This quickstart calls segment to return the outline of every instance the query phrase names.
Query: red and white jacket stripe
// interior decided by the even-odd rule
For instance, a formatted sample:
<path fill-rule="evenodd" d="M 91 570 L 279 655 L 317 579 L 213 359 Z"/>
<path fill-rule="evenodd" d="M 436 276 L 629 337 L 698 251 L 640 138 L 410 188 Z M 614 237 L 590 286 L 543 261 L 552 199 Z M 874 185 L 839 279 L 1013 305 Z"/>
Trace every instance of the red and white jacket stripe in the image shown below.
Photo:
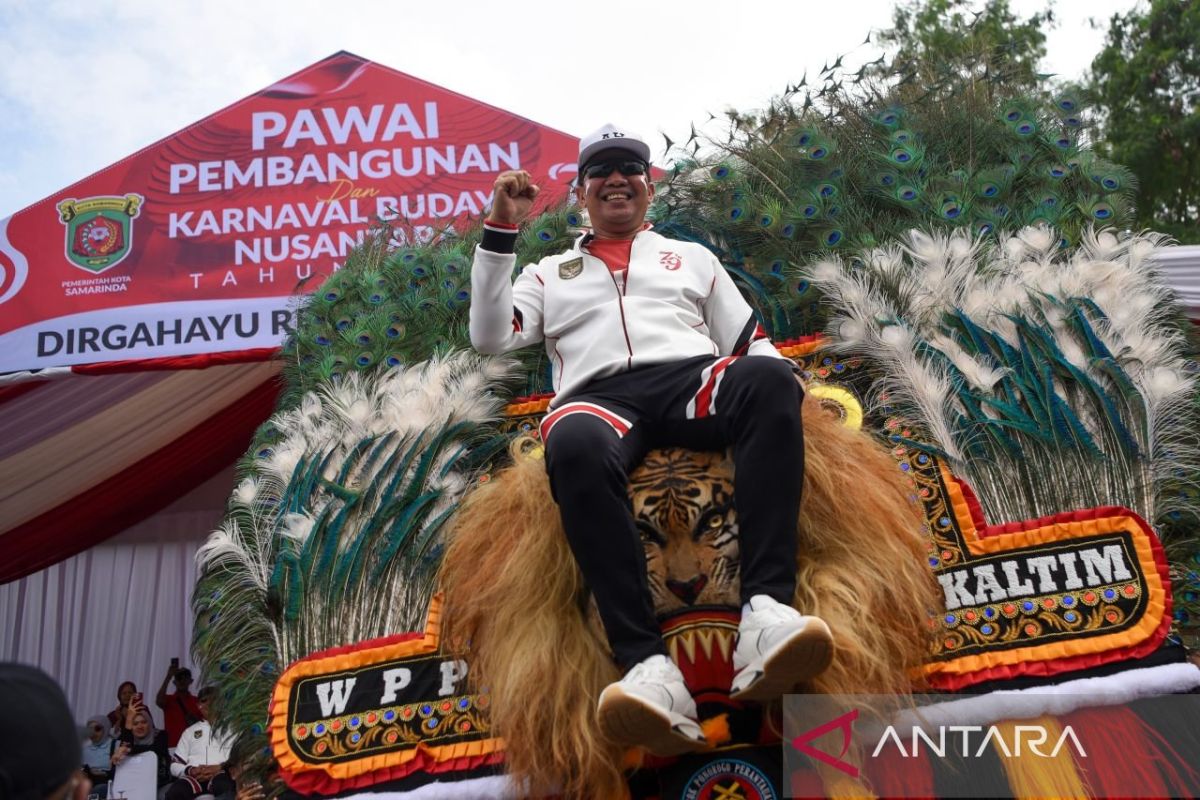
<path fill-rule="evenodd" d="M 553 366 L 554 408 L 595 378 L 616 374 L 639 366 L 669 362 L 700 355 L 761 355 L 782 358 L 756 321 L 753 312 L 715 256 L 699 244 L 669 239 L 647 229 L 635 235 L 623 286 L 601 260 L 586 251 L 587 236 L 580 236 L 570 250 L 524 267 L 515 281 L 510 280 L 515 264 L 515 232 L 491 228 L 485 233 L 484 246 L 477 246 L 471 276 L 470 336 L 473 346 L 482 353 L 499 354 L 543 341 Z"/>

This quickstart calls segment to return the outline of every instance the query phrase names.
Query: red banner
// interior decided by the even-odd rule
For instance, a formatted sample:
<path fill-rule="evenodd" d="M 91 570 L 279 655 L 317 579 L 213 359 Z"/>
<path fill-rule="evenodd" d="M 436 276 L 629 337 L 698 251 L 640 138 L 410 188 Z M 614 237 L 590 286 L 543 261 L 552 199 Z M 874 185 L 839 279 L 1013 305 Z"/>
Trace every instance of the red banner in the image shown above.
<path fill-rule="evenodd" d="M 44 367 L 253 349 L 278 345 L 286 334 L 295 308 L 294 292 L 311 290 L 340 265 L 376 219 L 397 221 L 393 244 L 429 239 L 454 221 L 484 214 L 497 172 L 526 168 L 544 188 L 547 203 L 562 197 L 575 173 L 578 139 L 352 55 L 341 52 L 223 110 L 0 222 L 0 373 Z"/>

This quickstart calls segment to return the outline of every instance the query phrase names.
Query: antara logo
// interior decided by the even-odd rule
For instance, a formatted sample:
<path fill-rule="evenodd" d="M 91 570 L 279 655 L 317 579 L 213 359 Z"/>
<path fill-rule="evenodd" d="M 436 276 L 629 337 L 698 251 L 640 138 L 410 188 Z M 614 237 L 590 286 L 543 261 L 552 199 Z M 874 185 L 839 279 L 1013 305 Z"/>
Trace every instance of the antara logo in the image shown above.
<path fill-rule="evenodd" d="M 797 751 L 839 770 L 855 778 L 859 777 L 860 770 L 852 764 L 843 760 L 851 745 L 853 730 L 853 722 L 859 717 L 859 709 L 854 709 L 828 722 L 813 728 L 793 738 L 790 745 Z M 835 757 L 808 744 L 835 730 L 842 734 L 842 743 L 840 753 Z"/>
<path fill-rule="evenodd" d="M 1087 757 L 1087 753 L 1070 725 L 1064 726 L 1050 753 L 1042 752 L 1041 746 L 1047 743 L 1052 736 L 1043 725 L 1011 725 L 1011 733 L 1007 738 L 1003 729 L 995 725 L 985 727 L 977 725 L 945 725 L 936 727 L 936 738 L 920 727 L 913 726 L 910 737 L 910 749 L 906 750 L 902 738 L 890 724 L 881 735 L 871 757 L 878 757 L 890 741 L 902 758 L 918 758 L 922 740 L 932 756 L 945 757 L 948 734 L 952 743 L 955 736 L 960 738 L 962 746 L 955 751 L 966 756 L 981 757 L 991 746 L 1000 751 L 1008 758 L 1021 757 L 1023 744 L 1032 755 L 1044 758 L 1056 758 L 1069 741 L 1077 757 Z M 972 754 L 973 735 L 979 735 L 977 747 Z"/>
<path fill-rule="evenodd" d="M 1016 724 L 1011 726 L 941 725 L 934 728 L 932 733 L 919 726 L 913 726 L 908 737 L 908 747 L 894 725 L 888 725 L 879 736 L 870 758 L 877 758 L 889 747 L 894 748 L 902 758 L 919 758 L 923 742 L 929 756 L 946 757 L 948 743 L 953 745 L 957 736 L 959 746 L 952 748 L 957 755 L 979 758 L 993 747 L 1009 758 L 1018 758 L 1026 754 L 1042 758 L 1056 758 L 1064 747 L 1071 747 L 1078 758 L 1087 758 L 1087 753 L 1071 726 L 1064 726 L 1049 752 L 1042 750 L 1054 737 L 1043 725 L 1026 725 Z M 790 744 L 796 751 L 855 778 L 861 775 L 859 768 L 845 759 L 854 738 L 854 722 L 859 718 L 859 709 L 854 709 L 792 738 Z M 840 749 L 837 756 L 813 746 L 814 742 L 834 732 L 840 733 Z"/>

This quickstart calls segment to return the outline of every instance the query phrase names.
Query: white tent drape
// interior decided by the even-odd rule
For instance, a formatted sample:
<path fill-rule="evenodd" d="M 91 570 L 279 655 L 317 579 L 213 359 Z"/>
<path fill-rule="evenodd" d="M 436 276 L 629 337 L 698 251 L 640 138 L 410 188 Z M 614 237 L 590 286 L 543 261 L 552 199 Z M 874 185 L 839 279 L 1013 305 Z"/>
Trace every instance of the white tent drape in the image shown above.
<path fill-rule="evenodd" d="M 1162 271 L 1166 283 L 1174 289 L 1181 305 L 1189 318 L 1194 321 L 1200 320 L 1200 245 L 1166 247 L 1161 249 L 1157 253 L 1158 268 Z"/>
<path fill-rule="evenodd" d="M 172 657 L 179 657 L 182 666 L 192 666 L 189 650 L 193 627 L 189 602 L 195 578 L 194 553 L 220 521 L 226 498 L 233 485 L 232 470 L 226 470 L 168 508 L 100 545 L 42 571 L 0 587 L 0 661 L 17 661 L 38 666 L 55 678 L 63 688 L 78 721 L 116 707 L 116 687 L 124 680 L 134 680 L 161 727 L 163 713 L 154 706 L 154 696 Z M 198 673 L 192 690 L 199 689 L 202 677 Z"/>

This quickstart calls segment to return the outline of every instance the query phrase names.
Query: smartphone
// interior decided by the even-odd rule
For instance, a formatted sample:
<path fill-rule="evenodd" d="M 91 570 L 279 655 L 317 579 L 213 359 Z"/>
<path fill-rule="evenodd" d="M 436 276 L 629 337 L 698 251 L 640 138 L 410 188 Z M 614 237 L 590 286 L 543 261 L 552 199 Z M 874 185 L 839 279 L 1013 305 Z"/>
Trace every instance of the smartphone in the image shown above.
<path fill-rule="evenodd" d="M 143 698 L 143 694 L 140 692 L 136 692 L 132 697 L 131 701 L 131 705 L 135 707 L 142 705 Z"/>
<path fill-rule="evenodd" d="M 172 668 L 178 669 L 179 665 L 179 658 L 174 656 L 170 661 Z"/>

